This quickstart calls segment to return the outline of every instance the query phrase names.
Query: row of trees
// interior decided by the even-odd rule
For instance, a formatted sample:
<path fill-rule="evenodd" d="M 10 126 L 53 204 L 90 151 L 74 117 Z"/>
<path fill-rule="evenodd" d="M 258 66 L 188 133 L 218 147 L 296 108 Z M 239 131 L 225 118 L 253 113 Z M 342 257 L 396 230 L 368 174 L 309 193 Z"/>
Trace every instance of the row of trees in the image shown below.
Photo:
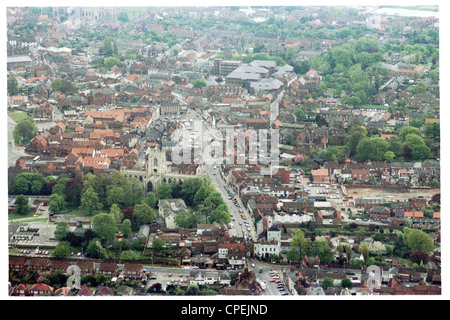
<path fill-rule="evenodd" d="M 352 254 L 357 251 L 364 259 L 360 264 L 367 265 L 379 264 L 380 257 L 385 256 L 397 256 L 403 258 L 409 258 L 411 262 L 418 265 L 428 263 L 428 254 L 432 253 L 435 247 L 432 238 L 425 232 L 421 230 L 408 227 L 404 227 L 400 235 L 393 245 L 389 245 L 377 240 L 372 243 L 370 247 L 366 242 L 353 246 L 349 244 L 344 245 L 340 243 L 336 248 L 337 254 L 337 262 L 342 261 L 347 261 L 350 263 L 358 263 L 352 260 Z M 301 262 L 304 256 L 318 256 L 322 264 L 328 264 L 336 260 L 329 242 L 325 237 L 316 237 L 314 241 L 307 237 L 303 231 L 299 229 L 295 233 L 290 245 L 290 249 L 287 254 L 287 260 L 294 262 Z"/>

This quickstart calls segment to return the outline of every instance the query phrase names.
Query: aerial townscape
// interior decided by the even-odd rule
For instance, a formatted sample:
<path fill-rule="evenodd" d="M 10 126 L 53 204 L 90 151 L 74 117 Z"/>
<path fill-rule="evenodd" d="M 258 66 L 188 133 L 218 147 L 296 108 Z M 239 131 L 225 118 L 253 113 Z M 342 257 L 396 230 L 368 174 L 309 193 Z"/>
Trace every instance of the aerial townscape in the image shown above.
<path fill-rule="evenodd" d="M 151 298 L 182 296 L 270 297 L 427 295 L 441 296 L 441 223 L 439 13 L 439 6 L 348 6 L 325 6 L 7 7 L 7 116 L 9 297 L 80 296 L 145 296 Z"/>

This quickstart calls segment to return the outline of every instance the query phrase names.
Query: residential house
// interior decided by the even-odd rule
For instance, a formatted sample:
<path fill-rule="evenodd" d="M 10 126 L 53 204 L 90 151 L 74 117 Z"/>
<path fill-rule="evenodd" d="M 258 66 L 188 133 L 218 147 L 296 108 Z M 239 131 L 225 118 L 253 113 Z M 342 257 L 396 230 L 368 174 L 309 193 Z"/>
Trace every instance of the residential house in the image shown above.
<path fill-rule="evenodd" d="M 134 280 L 138 279 L 142 279 L 142 278 L 144 275 L 144 269 L 142 264 L 130 263 L 125 263 L 123 271 L 123 273 L 122 273 L 125 278 L 134 279 Z"/>
<path fill-rule="evenodd" d="M 116 263 L 109 263 L 103 262 L 101 263 L 100 264 L 97 273 L 100 274 L 102 274 L 106 276 L 110 279 L 111 279 L 118 276 L 119 269 Z"/>
<path fill-rule="evenodd" d="M 53 294 L 54 290 L 54 288 L 44 283 L 44 277 L 39 277 L 36 284 L 35 284 L 30 288 L 29 293 L 30 295 L 35 296 L 50 296 Z"/>

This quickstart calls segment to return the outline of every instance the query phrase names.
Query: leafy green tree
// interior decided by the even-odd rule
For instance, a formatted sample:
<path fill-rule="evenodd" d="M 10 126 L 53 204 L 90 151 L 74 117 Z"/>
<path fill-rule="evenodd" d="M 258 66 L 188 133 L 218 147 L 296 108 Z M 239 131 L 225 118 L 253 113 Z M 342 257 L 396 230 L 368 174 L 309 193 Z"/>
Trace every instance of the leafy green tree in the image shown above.
<path fill-rule="evenodd" d="M 104 59 L 104 66 L 109 69 L 110 69 L 114 66 L 120 66 L 121 64 L 121 60 L 115 57 L 109 57 Z"/>
<path fill-rule="evenodd" d="M 349 244 L 348 243 L 345 247 L 345 251 L 346 257 L 348 262 L 351 261 L 351 257 L 353 252 L 352 246 Z"/>
<path fill-rule="evenodd" d="M 362 126 L 354 128 L 353 128 L 348 135 L 346 139 L 346 144 L 348 147 L 350 152 L 350 156 L 354 156 L 356 154 L 356 150 L 358 145 L 361 140 L 367 137 L 367 133 L 368 133 L 366 128 Z"/>
<path fill-rule="evenodd" d="M 136 223 L 136 224 L 133 229 L 137 229 L 140 226 L 142 225 L 151 223 L 156 217 L 156 215 L 155 210 L 145 203 L 141 204 L 136 204 L 134 207 L 133 216 Z"/>
<path fill-rule="evenodd" d="M 432 157 L 432 153 L 429 147 L 425 145 L 419 145 L 412 147 L 412 156 L 413 160 L 422 160 L 431 159 Z"/>
<path fill-rule="evenodd" d="M 118 16 L 118 20 L 122 22 L 128 22 L 129 20 L 128 14 L 125 12 L 120 12 Z"/>
<path fill-rule="evenodd" d="M 89 256 L 90 257 L 96 259 L 106 259 L 108 258 L 108 254 L 106 250 L 102 245 L 101 241 L 98 239 L 94 239 L 89 242 L 86 251 Z"/>
<path fill-rule="evenodd" d="M 352 287 L 352 283 L 350 279 L 349 278 L 345 278 L 341 280 L 341 286 L 342 288 L 346 288 L 351 289 Z"/>
<path fill-rule="evenodd" d="M 408 126 L 404 126 L 399 132 L 399 136 L 401 140 L 401 141 L 405 141 L 407 135 L 412 134 L 414 134 L 420 136 L 421 133 L 419 129 L 414 127 Z"/>
<path fill-rule="evenodd" d="M 52 253 L 52 256 L 56 258 L 66 258 L 70 256 L 72 250 L 71 249 L 70 244 L 66 241 L 62 241 L 58 243 L 58 244 L 54 249 Z"/>
<path fill-rule="evenodd" d="M 28 144 L 37 134 L 37 128 L 34 122 L 31 118 L 27 116 L 19 121 L 13 130 L 13 135 L 15 143 L 20 144 Z"/>
<path fill-rule="evenodd" d="M 291 241 L 290 246 L 291 249 L 295 249 L 299 252 L 300 261 L 305 255 L 309 255 L 311 251 L 311 241 L 310 239 L 306 239 L 304 234 L 302 230 L 297 230 Z"/>
<path fill-rule="evenodd" d="M 326 276 L 323 280 L 322 286 L 323 284 L 323 289 L 326 290 L 330 287 L 332 287 L 334 284 L 334 280 L 331 278 L 327 277 Z"/>
<path fill-rule="evenodd" d="M 294 114 L 296 118 L 297 121 L 304 121 L 306 119 L 306 115 L 305 112 L 304 112 L 302 107 L 299 107 L 295 109 Z"/>
<path fill-rule="evenodd" d="M 360 246 L 359 248 L 360 252 L 361 253 L 363 257 L 365 262 L 367 262 L 367 260 L 369 256 L 369 248 L 367 244 L 368 243 L 363 242 Z"/>
<path fill-rule="evenodd" d="M 219 222 L 217 223 L 224 222 L 225 224 L 229 224 L 231 221 L 231 220 L 226 204 L 221 204 L 223 205 L 220 205 L 215 209 L 211 211 L 210 216 L 210 222 Z"/>
<path fill-rule="evenodd" d="M 29 200 L 24 195 L 20 194 L 16 197 L 15 205 L 16 207 L 16 212 L 20 215 L 27 215 L 30 211 Z"/>
<path fill-rule="evenodd" d="M 206 82 L 202 79 L 197 79 L 193 81 L 193 87 L 196 88 L 201 88 L 206 87 Z"/>
<path fill-rule="evenodd" d="M 371 160 L 374 161 L 382 161 L 384 156 L 385 152 L 388 151 L 389 146 L 388 142 L 383 139 L 379 137 L 373 137 L 371 138 L 365 138 L 360 141 L 356 149 L 357 155 L 358 160 L 363 161 Z"/>
<path fill-rule="evenodd" d="M 61 222 L 57 224 L 54 234 L 57 239 L 60 240 L 64 239 L 68 234 L 70 232 L 69 225 L 65 222 Z"/>
<path fill-rule="evenodd" d="M 197 216 L 197 215 L 191 212 L 184 212 L 186 213 L 181 213 L 176 215 L 175 218 L 175 222 L 178 227 L 183 228 L 192 228 L 196 226 L 198 217 Z"/>
<path fill-rule="evenodd" d="M 122 223 L 123 218 L 123 214 L 120 209 L 120 207 L 116 204 L 112 204 L 110 208 L 110 213 L 114 218 L 116 222 L 116 224 L 118 224 Z"/>
<path fill-rule="evenodd" d="M 395 135 L 393 135 L 389 140 L 389 151 L 391 151 L 394 153 L 395 157 L 401 156 L 403 152 L 403 145 L 399 137 Z"/>
<path fill-rule="evenodd" d="M 148 192 L 146 198 L 142 201 L 144 202 L 154 209 L 158 208 L 157 207 L 158 200 L 156 196 L 153 192 Z"/>
<path fill-rule="evenodd" d="M 128 238 L 132 231 L 131 226 L 131 221 L 129 219 L 125 219 L 122 223 L 121 230 L 125 238 Z"/>
<path fill-rule="evenodd" d="M 86 211 L 89 215 L 91 215 L 97 210 L 101 209 L 102 207 L 97 194 L 92 187 L 90 187 L 84 191 L 81 197 L 81 208 Z"/>
<path fill-rule="evenodd" d="M 326 239 L 320 237 L 313 241 L 311 248 L 311 252 L 313 256 L 318 256 L 321 262 L 321 263 L 328 264 L 334 261 L 334 257 L 331 251 L 330 245 Z"/>
<path fill-rule="evenodd" d="M 18 175 L 17 175 L 14 181 L 13 190 L 14 190 L 14 194 L 29 194 L 30 184 L 29 179 L 28 179 L 24 176 L 20 174 Z"/>
<path fill-rule="evenodd" d="M 433 241 L 429 235 L 423 231 L 418 229 L 412 229 L 408 227 L 403 227 L 403 240 L 404 242 L 412 252 L 420 250 L 430 254 L 434 249 L 434 245 Z"/>
<path fill-rule="evenodd" d="M 63 85 L 63 79 L 59 77 L 58 77 L 54 79 L 53 79 L 51 83 L 51 88 L 53 92 L 60 92 Z"/>
<path fill-rule="evenodd" d="M 58 213 L 64 210 L 65 208 L 65 202 L 64 197 L 58 194 L 52 194 L 49 198 L 49 211 L 53 213 Z"/>
<path fill-rule="evenodd" d="M 225 204 L 225 203 L 220 192 L 216 191 L 213 191 L 207 196 L 204 202 L 207 207 L 213 209 L 215 209 L 219 207 L 220 205 Z"/>
<path fill-rule="evenodd" d="M 159 199 L 168 199 L 172 198 L 172 187 L 170 184 L 166 183 L 161 183 L 157 190 L 157 194 Z"/>
<path fill-rule="evenodd" d="M 115 235 L 117 230 L 116 223 L 115 219 L 109 214 L 105 213 L 95 215 L 92 220 L 92 229 L 97 236 L 101 239 L 103 243 L 111 243 L 115 239 Z"/>
<path fill-rule="evenodd" d="M 7 91 L 9 96 L 17 95 L 19 93 L 19 89 L 18 82 L 16 78 L 12 76 L 9 76 L 7 80 Z"/>
<path fill-rule="evenodd" d="M 300 254 L 300 250 L 299 252 L 298 248 L 290 248 L 287 253 L 286 256 L 287 260 L 290 261 L 295 262 L 299 262 L 301 259 Z"/>
<path fill-rule="evenodd" d="M 391 151 L 387 151 L 385 152 L 383 157 L 385 161 L 390 162 L 394 160 L 395 158 L 395 153 Z"/>
<path fill-rule="evenodd" d="M 439 140 L 440 138 L 440 123 L 438 122 L 433 122 L 425 125 L 425 135 L 428 136 L 433 137 Z"/>
<path fill-rule="evenodd" d="M 124 190 L 123 188 L 119 186 L 114 185 L 107 189 L 107 205 L 109 206 L 113 206 L 111 205 L 116 204 L 123 208 L 125 205 L 125 195 Z"/>
<path fill-rule="evenodd" d="M 71 179 L 66 182 L 64 186 L 65 186 L 65 199 L 66 203 L 70 206 L 77 207 L 79 207 L 81 203 L 81 195 L 83 188 L 83 183 L 81 178 L 74 178 L 76 179 Z"/>
<path fill-rule="evenodd" d="M 194 206 L 196 206 L 196 207 L 201 203 L 203 203 L 208 196 L 209 192 L 208 188 L 206 186 L 202 186 L 195 194 L 193 201 Z"/>
<path fill-rule="evenodd" d="M 158 251 L 162 249 L 164 245 L 164 241 L 162 239 L 158 238 L 154 239 L 152 243 L 152 247 L 154 250 L 158 250 Z"/>

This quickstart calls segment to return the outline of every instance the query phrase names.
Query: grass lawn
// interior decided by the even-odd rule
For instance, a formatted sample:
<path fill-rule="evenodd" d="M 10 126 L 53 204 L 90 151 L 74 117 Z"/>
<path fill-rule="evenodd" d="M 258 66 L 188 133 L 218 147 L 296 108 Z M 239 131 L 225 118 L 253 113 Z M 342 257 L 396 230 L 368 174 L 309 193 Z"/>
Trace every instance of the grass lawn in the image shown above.
<path fill-rule="evenodd" d="M 371 109 L 381 109 L 385 110 L 389 108 L 388 107 L 383 105 L 372 105 L 366 104 L 368 105 L 363 105 L 358 108 Z"/>
<path fill-rule="evenodd" d="M 13 119 L 17 122 L 18 122 L 27 117 L 28 117 L 27 113 L 20 111 L 16 111 L 12 112 L 9 112 L 9 113 Z"/>
<path fill-rule="evenodd" d="M 31 213 L 31 212 L 25 215 L 17 214 L 18 213 L 13 213 L 8 215 L 8 220 L 12 220 L 26 218 L 34 217 L 32 216 L 36 213 Z"/>
<path fill-rule="evenodd" d="M 90 220 L 96 215 L 98 214 L 105 213 L 109 213 L 108 211 L 102 210 L 94 211 L 91 215 L 89 214 L 84 210 L 79 207 L 76 207 L 72 208 L 67 208 L 69 212 L 69 214 L 80 217 L 84 217 Z"/>

